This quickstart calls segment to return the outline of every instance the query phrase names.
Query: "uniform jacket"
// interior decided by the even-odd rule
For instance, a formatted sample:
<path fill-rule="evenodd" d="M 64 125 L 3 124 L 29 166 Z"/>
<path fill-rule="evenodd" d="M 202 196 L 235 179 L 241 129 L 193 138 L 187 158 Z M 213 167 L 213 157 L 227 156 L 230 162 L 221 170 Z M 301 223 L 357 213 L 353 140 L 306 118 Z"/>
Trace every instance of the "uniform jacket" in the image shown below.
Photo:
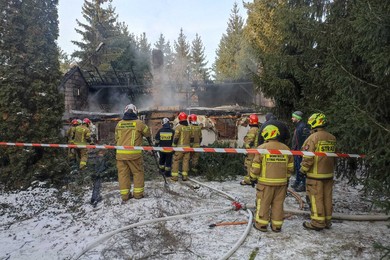
<path fill-rule="evenodd" d="M 191 124 L 192 138 L 192 147 L 200 147 L 200 145 L 202 141 L 202 130 L 201 132 L 202 127 L 200 125 L 196 124 Z"/>
<path fill-rule="evenodd" d="M 334 175 L 335 157 L 321 156 L 308 156 L 304 155 L 303 158 L 300 171 L 307 174 L 307 178 L 318 179 L 332 179 Z M 335 136 L 329 133 L 323 128 L 317 128 L 315 132 L 310 135 L 305 142 L 302 147 L 302 151 L 317 152 L 335 152 L 336 140 Z"/>
<path fill-rule="evenodd" d="M 66 134 L 67 142 L 70 144 L 74 144 L 75 131 L 77 126 L 72 126 L 67 130 Z"/>
<path fill-rule="evenodd" d="M 302 121 L 297 122 L 297 123 L 294 131 L 292 140 L 291 145 L 292 150 L 301 150 L 301 148 L 303 144 L 306 139 L 310 134 L 309 126 L 304 122 Z"/>
<path fill-rule="evenodd" d="M 156 146 L 165 147 L 171 147 L 173 142 L 174 130 L 172 130 L 169 123 L 165 123 L 162 128 L 158 130 L 158 131 L 155 136 L 155 142 Z M 163 152 L 167 152 L 171 153 L 173 151 L 161 151 Z"/>
<path fill-rule="evenodd" d="M 138 119 L 137 115 L 133 113 L 125 113 L 123 120 L 119 121 L 115 129 L 115 138 L 117 146 L 142 146 L 143 137 L 150 137 L 151 133 L 149 128 L 143 121 Z M 116 150 L 116 160 L 126 160 L 137 159 L 142 156 L 142 150 Z"/>
<path fill-rule="evenodd" d="M 75 129 L 74 140 L 74 144 L 81 145 L 85 145 L 90 143 L 91 132 L 89 128 L 85 125 L 84 124 L 77 126 Z"/>
<path fill-rule="evenodd" d="M 244 144 L 246 149 L 255 148 L 258 146 L 259 127 L 251 125 L 249 130 L 244 138 Z"/>
<path fill-rule="evenodd" d="M 253 160 L 251 169 L 250 176 L 252 180 L 257 180 L 257 183 L 272 186 L 280 186 L 287 185 L 288 180 L 294 170 L 294 163 L 292 155 L 280 155 L 260 154 L 256 154 Z M 290 150 L 286 145 L 276 140 L 269 140 L 257 148 L 262 149 L 269 149 Z"/>
<path fill-rule="evenodd" d="M 181 122 L 180 123 L 175 129 L 174 137 L 173 146 L 184 147 L 190 147 L 190 145 L 192 137 L 192 133 L 191 126 L 188 126 L 188 123 L 185 121 Z"/>

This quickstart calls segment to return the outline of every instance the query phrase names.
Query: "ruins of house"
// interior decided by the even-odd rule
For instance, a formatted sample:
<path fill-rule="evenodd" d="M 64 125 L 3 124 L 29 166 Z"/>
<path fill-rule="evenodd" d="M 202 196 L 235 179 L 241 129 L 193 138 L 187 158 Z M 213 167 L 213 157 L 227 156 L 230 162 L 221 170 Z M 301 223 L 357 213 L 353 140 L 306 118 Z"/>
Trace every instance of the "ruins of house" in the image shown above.
<path fill-rule="evenodd" d="M 88 117 L 96 126 L 99 143 L 114 144 L 114 129 L 123 114 L 123 108 L 131 102 L 138 106 L 140 117 L 151 129 L 154 135 L 161 126 L 161 119 L 167 117 L 174 123 L 179 112 L 183 111 L 189 114 L 193 113 L 198 115 L 198 120 L 203 126 L 203 140 L 202 145 L 207 145 L 217 140 L 226 140 L 240 146 L 247 129 L 245 122 L 246 115 L 257 112 L 251 107 L 273 107 L 272 101 L 256 93 L 251 82 L 241 82 L 214 84 L 200 84 L 195 82 L 185 87 L 173 83 L 167 84 L 160 84 L 156 87 L 149 85 L 138 85 L 131 73 L 114 71 L 109 73 L 100 73 L 97 69 L 93 71 L 86 71 L 75 65 L 65 75 L 60 86 L 60 91 L 65 95 L 65 112 L 63 118 L 68 124 L 73 118 L 83 118 Z M 265 121 L 259 113 L 261 122 Z"/>

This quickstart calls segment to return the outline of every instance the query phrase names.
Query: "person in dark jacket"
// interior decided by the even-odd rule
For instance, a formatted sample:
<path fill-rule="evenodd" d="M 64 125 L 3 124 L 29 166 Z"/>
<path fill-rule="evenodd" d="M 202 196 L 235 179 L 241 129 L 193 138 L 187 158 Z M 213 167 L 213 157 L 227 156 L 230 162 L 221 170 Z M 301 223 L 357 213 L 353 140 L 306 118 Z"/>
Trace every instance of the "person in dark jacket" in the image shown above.
<path fill-rule="evenodd" d="M 302 120 L 304 114 L 300 111 L 296 111 L 292 113 L 292 117 L 291 119 L 295 127 L 291 143 L 291 150 L 300 151 L 305 140 L 310 134 L 309 126 Z M 302 163 L 302 156 L 294 156 L 294 160 L 295 172 L 296 179 L 292 187 L 295 191 L 300 192 L 305 191 L 306 183 L 306 176 L 299 172 L 301 161 Z"/>
<path fill-rule="evenodd" d="M 168 118 L 163 118 L 162 121 L 162 128 L 158 130 L 158 131 L 155 136 L 155 145 L 161 147 L 171 147 L 173 142 L 174 130 L 172 129 Z M 171 173 L 172 159 L 173 151 L 172 151 L 163 150 L 159 152 L 159 168 L 161 173 L 168 177 L 171 177 Z"/>
<path fill-rule="evenodd" d="M 269 112 L 265 115 L 266 120 L 261 126 L 258 137 L 258 145 L 260 145 L 264 143 L 264 139 L 261 134 L 264 129 L 267 125 L 272 125 L 276 126 L 279 130 L 280 134 L 277 139 L 280 142 L 288 146 L 288 142 L 290 138 L 290 135 L 289 130 L 286 124 L 281 121 L 278 120 L 276 116 Z"/>

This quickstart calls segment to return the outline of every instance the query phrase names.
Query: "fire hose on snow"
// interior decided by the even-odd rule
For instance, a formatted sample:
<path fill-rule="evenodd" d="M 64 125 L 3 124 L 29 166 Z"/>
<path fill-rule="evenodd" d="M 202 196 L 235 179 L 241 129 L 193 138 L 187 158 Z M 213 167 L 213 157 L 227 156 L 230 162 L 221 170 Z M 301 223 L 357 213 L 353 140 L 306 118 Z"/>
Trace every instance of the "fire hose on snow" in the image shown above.
<path fill-rule="evenodd" d="M 116 234 L 129 229 L 149 224 L 152 224 L 158 222 L 167 221 L 184 218 L 193 217 L 210 214 L 212 214 L 233 210 L 239 210 L 240 208 L 237 204 L 233 204 L 233 206 L 228 207 L 220 209 L 212 210 L 203 212 L 199 212 L 179 215 L 165 217 L 148 220 L 143 221 L 126 226 L 113 231 L 107 233 L 103 235 L 99 238 L 89 244 L 73 257 L 73 259 L 78 259 L 87 252 L 98 245 L 111 237 Z M 223 258 L 221 259 L 225 259 L 227 258 Z M 250 216 L 252 216 L 251 213 Z"/>

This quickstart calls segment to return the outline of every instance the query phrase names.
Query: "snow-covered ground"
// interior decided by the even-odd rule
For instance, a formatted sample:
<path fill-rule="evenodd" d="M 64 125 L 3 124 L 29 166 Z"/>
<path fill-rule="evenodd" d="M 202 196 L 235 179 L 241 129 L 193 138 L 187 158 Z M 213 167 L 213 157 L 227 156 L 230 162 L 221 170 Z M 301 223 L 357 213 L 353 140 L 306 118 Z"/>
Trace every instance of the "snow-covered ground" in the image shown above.
<path fill-rule="evenodd" d="M 151 221 L 158 218 L 194 213 L 208 212 L 229 207 L 232 203 L 226 197 L 206 187 L 195 188 L 191 185 L 179 183 L 169 184 L 169 190 L 165 188 L 162 179 L 146 182 L 145 199 L 137 200 L 132 199 L 128 203 L 121 205 L 117 183 L 102 183 L 102 200 L 95 209 L 89 203 L 91 192 L 90 187 L 83 187 L 81 193 L 70 192 L 72 187 L 60 190 L 37 187 L 28 190 L 11 193 L 0 192 L 0 259 L 75 259 L 88 245 L 95 244 L 78 259 L 221 259 L 243 235 L 247 225 L 229 225 L 210 228 L 209 225 L 224 222 L 235 222 L 248 220 L 247 212 L 243 210 L 238 211 L 228 210 L 221 212 L 159 222 Z M 288 214 L 281 233 L 268 232 L 264 233 L 252 228 L 242 244 L 229 259 L 307 259 L 379 259 L 384 253 L 373 247 L 374 241 L 389 246 L 390 242 L 389 221 L 364 222 L 335 220 L 332 229 L 317 232 L 303 229 L 302 223 L 309 216 Z M 342 181 L 337 181 L 335 186 L 334 211 L 338 213 L 351 214 L 381 214 L 366 203 L 356 187 L 351 187 Z M 207 182 L 206 184 L 238 198 L 243 203 L 254 206 L 255 196 L 255 188 L 238 185 L 238 179 L 234 181 L 218 182 Z M 153 223 L 137 226 L 109 236 L 105 234 L 132 224 L 141 223 L 148 220 Z M 294 197 L 288 196 L 285 202 L 285 208 L 298 210 L 298 204 Z M 303 198 L 305 193 L 299 193 Z"/>

